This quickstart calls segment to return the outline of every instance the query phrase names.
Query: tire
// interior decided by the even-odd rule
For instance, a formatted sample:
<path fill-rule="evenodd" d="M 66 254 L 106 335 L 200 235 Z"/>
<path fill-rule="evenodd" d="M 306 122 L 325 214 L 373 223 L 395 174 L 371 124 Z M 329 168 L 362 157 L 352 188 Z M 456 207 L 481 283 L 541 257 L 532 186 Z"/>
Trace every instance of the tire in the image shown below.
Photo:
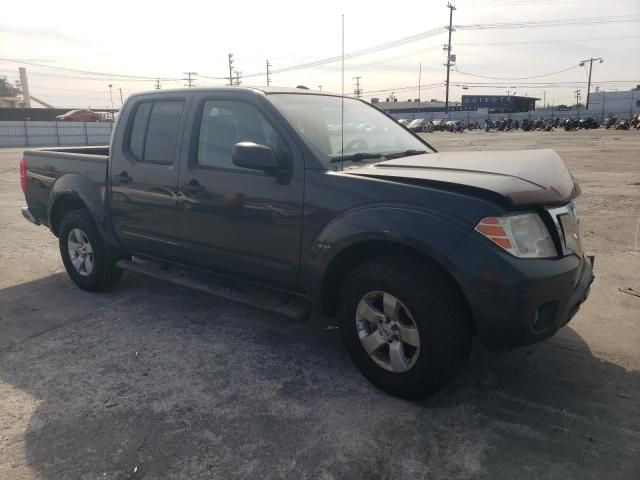
<path fill-rule="evenodd" d="M 59 232 L 59 245 L 61 255 L 66 271 L 76 285 L 84 290 L 93 292 L 109 290 L 122 278 L 123 271 L 116 266 L 117 259 L 109 254 L 90 214 L 84 208 L 66 213 L 61 222 Z M 75 250 L 74 254 L 70 251 L 75 249 L 77 244 L 85 246 Z M 85 262 L 81 261 L 80 256 L 86 256 Z M 88 241 L 89 248 L 83 241 Z M 74 266 L 74 261 L 81 266 Z"/>
<path fill-rule="evenodd" d="M 408 400 L 421 399 L 440 390 L 454 379 L 468 357 L 471 346 L 471 321 L 466 302 L 456 287 L 438 268 L 423 263 L 418 266 L 414 260 L 405 256 L 387 256 L 377 258 L 356 267 L 347 277 L 341 287 L 338 318 L 343 341 L 351 358 L 366 378 L 383 391 Z M 404 319 L 394 325 L 403 331 L 412 332 L 415 326 L 419 335 L 418 341 L 410 335 L 416 347 L 397 339 L 383 345 L 370 356 L 360 336 L 376 335 L 371 330 L 371 322 L 362 320 L 361 311 L 369 311 L 367 306 L 382 301 L 375 296 L 382 292 L 384 302 L 387 294 L 400 302 L 400 314 L 405 310 Z M 391 359 L 391 350 L 398 351 L 397 342 L 404 343 L 400 349 L 407 361 L 394 371 L 394 363 Z M 377 331 L 381 336 L 390 332 L 380 324 Z M 389 360 L 385 366 L 387 355 Z"/>

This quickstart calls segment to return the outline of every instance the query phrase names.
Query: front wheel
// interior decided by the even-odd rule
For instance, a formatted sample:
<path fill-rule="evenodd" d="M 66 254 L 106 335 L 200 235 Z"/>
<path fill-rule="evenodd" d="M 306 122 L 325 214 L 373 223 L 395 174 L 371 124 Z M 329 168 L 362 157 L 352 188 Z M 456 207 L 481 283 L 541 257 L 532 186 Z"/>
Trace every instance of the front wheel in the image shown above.
<path fill-rule="evenodd" d="M 400 256 L 388 256 L 373 260 L 356 267 L 343 283 L 339 308 L 339 320 L 342 337 L 348 352 L 358 368 L 374 385 L 387 392 L 406 399 L 420 399 L 440 390 L 454 378 L 468 355 L 471 343 L 470 321 L 465 301 L 455 286 L 438 268 L 427 264 L 417 265 L 411 258 Z"/>
<path fill-rule="evenodd" d="M 116 266 L 117 259 L 110 255 L 100 235 L 90 214 L 84 209 L 70 211 L 62 219 L 59 231 L 59 245 L 62 259 L 67 273 L 77 286 L 88 291 L 101 291 L 109 289 L 119 281 L 122 275 L 123 271 Z"/>

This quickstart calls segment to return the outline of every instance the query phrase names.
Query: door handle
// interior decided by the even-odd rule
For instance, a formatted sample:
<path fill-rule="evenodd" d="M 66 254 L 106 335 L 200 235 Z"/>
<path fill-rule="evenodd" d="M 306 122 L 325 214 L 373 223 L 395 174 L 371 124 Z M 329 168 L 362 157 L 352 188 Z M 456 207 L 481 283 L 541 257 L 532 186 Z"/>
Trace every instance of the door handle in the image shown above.
<path fill-rule="evenodd" d="M 187 192 L 190 193 L 199 193 L 205 191 L 205 187 L 198 182 L 197 180 L 193 179 L 188 182 L 189 183 L 183 184 L 182 189 Z"/>
<path fill-rule="evenodd" d="M 128 184 L 132 182 L 132 176 L 131 178 L 125 170 L 118 175 L 117 174 L 114 178 L 118 180 L 120 184 Z"/>

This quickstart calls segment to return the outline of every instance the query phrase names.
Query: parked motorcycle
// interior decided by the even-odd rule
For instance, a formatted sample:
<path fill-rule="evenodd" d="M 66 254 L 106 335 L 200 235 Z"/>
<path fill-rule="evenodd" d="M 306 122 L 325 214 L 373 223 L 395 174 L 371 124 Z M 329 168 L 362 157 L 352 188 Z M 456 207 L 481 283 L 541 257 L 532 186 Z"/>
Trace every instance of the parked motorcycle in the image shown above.
<path fill-rule="evenodd" d="M 569 118 L 565 118 L 563 121 L 563 127 L 565 131 L 572 131 L 576 129 L 577 127 L 577 122 L 573 119 Z"/>
<path fill-rule="evenodd" d="M 615 130 L 629 130 L 630 126 L 630 122 L 628 120 L 624 119 L 622 119 L 617 122 L 615 126 Z"/>
<path fill-rule="evenodd" d="M 577 128 L 584 129 L 595 129 L 599 128 L 599 123 L 589 116 L 588 118 L 579 120 L 579 127 Z"/>

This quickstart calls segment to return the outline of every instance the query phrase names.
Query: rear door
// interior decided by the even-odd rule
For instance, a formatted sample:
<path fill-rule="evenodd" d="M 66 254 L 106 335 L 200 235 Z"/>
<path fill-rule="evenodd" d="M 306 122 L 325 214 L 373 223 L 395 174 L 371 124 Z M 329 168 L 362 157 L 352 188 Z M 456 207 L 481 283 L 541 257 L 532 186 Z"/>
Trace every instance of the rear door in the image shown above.
<path fill-rule="evenodd" d="M 301 238 L 304 173 L 303 159 L 293 140 L 264 103 L 254 96 L 221 92 L 214 95 L 203 93 L 193 100 L 192 113 L 187 127 L 190 132 L 189 146 L 185 146 L 180 175 L 181 237 L 184 243 L 184 263 L 249 280 L 256 281 L 292 290 L 296 288 Z M 279 177 L 265 172 L 238 167 L 232 162 L 232 150 L 235 143 L 246 141 L 269 146 L 273 149 L 286 174 Z"/>
<path fill-rule="evenodd" d="M 163 96 L 141 97 L 139 101 L 129 106 L 131 114 L 123 116 L 127 122 L 124 129 L 118 129 L 119 135 L 115 138 L 110 168 L 111 190 L 110 205 L 114 230 L 124 247 L 132 252 L 175 261 L 179 258 L 178 184 L 179 156 L 186 104 L 185 97 L 169 97 Z"/>

